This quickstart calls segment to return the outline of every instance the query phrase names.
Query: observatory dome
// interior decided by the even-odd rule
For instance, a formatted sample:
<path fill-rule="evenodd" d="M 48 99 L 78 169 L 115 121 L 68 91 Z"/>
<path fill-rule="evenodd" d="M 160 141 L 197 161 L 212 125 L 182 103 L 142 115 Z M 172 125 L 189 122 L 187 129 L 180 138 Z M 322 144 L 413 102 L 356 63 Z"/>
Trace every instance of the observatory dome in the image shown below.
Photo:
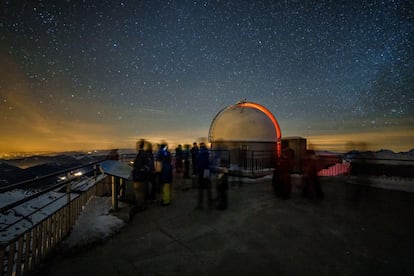
<path fill-rule="evenodd" d="M 273 115 L 264 107 L 258 104 L 250 102 L 240 102 L 234 105 L 231 105 L 221 110 L 212 121 L 209 132 L 209 142 L 225 141 L 274 142 L 279 141 L 281 137 L 279 125 Z"/>

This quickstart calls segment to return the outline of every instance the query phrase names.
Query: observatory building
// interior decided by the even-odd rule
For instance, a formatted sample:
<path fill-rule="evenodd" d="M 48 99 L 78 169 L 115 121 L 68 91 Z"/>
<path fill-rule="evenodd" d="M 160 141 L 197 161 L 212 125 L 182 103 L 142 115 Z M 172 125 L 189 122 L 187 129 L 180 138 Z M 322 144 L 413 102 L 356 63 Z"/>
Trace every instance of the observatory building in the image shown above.
<path fill-rule="evenodd" d="M 221 167 L 223 164 L 223 160 L 232 173 L 241 175 L 252 176 L 261 176 L 268 173 L 271 173 L 276 166 L 277 160 L 281 153 L 281 131 L 278 122 L 271 112 L 263 106 L 256 103 L 244 101 L 240 101 L 234 105 L 231 105 L 224 108 L 215 116 L 210 126 L 208 139 L 211 144 L 211 148 L 212 152 L 220 154 Z"/>

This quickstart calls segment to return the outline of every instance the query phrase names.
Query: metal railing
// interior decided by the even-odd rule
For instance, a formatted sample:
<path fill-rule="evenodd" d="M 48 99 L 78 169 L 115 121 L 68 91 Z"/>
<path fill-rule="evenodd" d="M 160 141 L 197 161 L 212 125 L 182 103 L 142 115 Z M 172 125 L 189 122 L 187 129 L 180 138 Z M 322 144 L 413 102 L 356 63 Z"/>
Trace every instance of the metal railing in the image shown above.
<path fill-rule="evenodd" d="M 382 175 L 389 176 L 396 176 L 406 178 L 414 178 L 414 160 L 404 159 L 397 159 L 363 158 L 354 158 L 349 160 L 351 164 L 351 168 L 350 175 L 363 175 L 378 176 Z"/>
<path fill-rule="evenodd" d="M 277 157 L 274 151 L 245 151 L 241 150 L 236 152 L 229 150 L 210 150 L 210 157 L 212 166 L 225 167 L 229 168 L 229 174 L 235 176 L 258 177 L 263 176 L 267 174 L 271 174 L 276 167 L 277 169 Z M 221 164 L 217 164 L 217 160 L 216 162 L 215 159 L 219 159 Z"/>
<path fill-rule="evenodd" d="M 377 158 L 358 158 L 347 159 L 340 156 L 342 163 L 336 163 L 319 171 L 319 176 L 339 176 L 343 175 L 358 176 L 382 176 L 406 178 L 414 178 L 414 160 L 407 159 L 403 159 Z"/>
<path fill-rule="evenodd" d="M 38 209 L 23 216 L 12 223 L 0 229 L 0 233 L 6 233 L 10 228 L 15 232 L 13 236 L 4 238 L 0 243 L 0 276 L 7 275 L 28 275 L 52 249 L 69 233 L 80 214 L 83 208 L 91 197 L 96 195 L 101 191 L 104 184 L 104 177 L 97 177 L 98 171 L 96 165 L 102 161 L 98 161 L 55 173 L 2 188 L 2 192 L 9 191 L 19 188 L 26 188 L 30 186 L 35 186 L 37 182 L 51 179 L 50 186 L 36 193 L 1 207 L 0 211 L 2 215 L 7 213 L 14 208 L 28 202 L 49 192 L 65 189 L 65 192 Z M 71 183 L 77 180 L 77 176 L 66 181 L 59 183 L 53 183 L 53 178 L 59 175 L 83 168 L 89 167 L 93 165 L 94 176 L 92 180 L 92 185 L 84 191 L 75 193 L 71 189 Z M 62 203 L 58 207 L 37 221 L 32 220 L 33 215 L 39 216 L 39 212 L 43 212 L 53 204 L 57 204 L 58 202 Z M 30 227 L 21 229 L 20 232 L 14 230 L 24 220 L 34 223 Z"/>

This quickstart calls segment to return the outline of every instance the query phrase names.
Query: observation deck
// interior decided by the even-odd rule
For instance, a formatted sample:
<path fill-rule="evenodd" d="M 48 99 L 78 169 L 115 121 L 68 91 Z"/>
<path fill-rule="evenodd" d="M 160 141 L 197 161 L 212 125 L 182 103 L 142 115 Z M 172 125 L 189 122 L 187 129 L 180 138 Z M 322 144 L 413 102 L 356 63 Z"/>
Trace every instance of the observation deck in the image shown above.
<path fill-rule="evenodd" d="M 412 211 L 414 206 L 414 194 L 373 188 L 362 182 L 354 182 L 348 177 L 334 177 L 320 178 L 326 196 L 323 201 L 301 197 L 298 189 L 294 188 L 291 200 L 275 199 L 269 177 L 259 179 L 231 178 L 229 192 L 229 208 L 225 210 L 207 209 L 195 210 L 197 190 L 189 188 L 192 184 L 182 179 L 176 178 L 173 204 L 165 207 L 153 204 L 145 211 L 136 213 L 132 220 L 116 235 L 104 243 L 69 254 L 57 250 L 54 258 L 47 260 L 38 275 L 249 275 L 408 275 L 414 271 L 414 257 L 412 253 L 414 246 L 414 223 Z M 300 186 L 300 177 L 292 177 L 294 187 Z"/>

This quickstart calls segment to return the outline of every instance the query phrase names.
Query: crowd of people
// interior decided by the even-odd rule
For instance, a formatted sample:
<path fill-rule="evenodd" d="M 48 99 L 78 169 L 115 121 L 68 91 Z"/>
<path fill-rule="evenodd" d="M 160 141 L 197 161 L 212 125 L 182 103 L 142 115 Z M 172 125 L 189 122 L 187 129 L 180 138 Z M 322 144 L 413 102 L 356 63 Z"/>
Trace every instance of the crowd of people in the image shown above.
<path fill-rule="evenodd" d="M 167 144 L 163 143 L 159 145 L 154 156 L 153 148 L 151 143 L 142 139 L 137 142 L 137 154 L 134 161 L 134 165 L 132 173 L 133 186 L 134 190 L 134 198 L 137 208 L 141 209 L 145 209 L 149 201 L 156 201 L 158 196 L 163 195 L 159 199 L 162 205 L 169 205 L 171 202 L 171 188 L 173 175 L 172 168 L 172 157 Z"/>
<path fill-rule="evenodd" d="M 199 143 L 194 142 L 191 148 L 189 144 L 183 145 L 178 145 L 175 151 L 175 158 L 173 158 L 166 142 L 159 144 L 157 149 L 154 151 L 151 143 L 143 139 L 138 141 L 136 146 L 137 152 L 133 165 L 132 175 L 134 194 L 134 201 L 136 206 L 139 210 L 143 210 L 147 208 L 149 202 L 158 202 L 165 207 L 172 203 L 173 161 L 176 175 L 181 174 L 183 179 L 193 179 L 194 187 L 198 189 L 196 209 L 203 209 L 203 204 L 204 192 L 207 196 L 207 207 L 213 208 L 212 187 L 210 179 L 210 158 L 209 151 L 204 143 Z M 218 209 L 225 209 L 227 204 L 224 200 L 228 198 L 222 195 L 224 192 L 222 188 L 218 194 L 219 202 Z M 227 181 L 227 178 L 221 177 L 219 182 Z"/>
<path fill-rule="evenodd" d="M 158 202 L 164 206 L 170 205 L 172 201 L 173 167 L 175 167 L 175 175 L 182 175 L 183 180 L 192 178 L 192 188 L 197 188 L 197 199 L 195 209 L 201 210 L 206 207 L 210 209 L 214 207 L 222 210 L 228 207 L 228 169 L 224 166 L 220 166 L 221 150 L 215 151 L 214 156 L 210 156 L 210 152 L 205 144 L 194 142 L 191 148 L 189 144 L 176 146 L 174 159 L 166 142 L 160 143 L 154 152 L 152 143 L 141 138 L 136 145 L 137 153 L 133 165 L 132 175 L 133 185 L 133 199 L 138 210 L 145 210 L 150 202 Z M 295 157 L 293 151 L 287 148 L 283 150 L 278 165 L 278 169 L 274 171 L 272 182 L 276 196 L 286 199 L 290 198 L 292 188 L 290 178 L 293 169 Z M 305 197 L 315 196 L 319 199 L 323 199 L 323 193 L 317 175 L 317 160 L 313 151 L 308 151 L 303 161 L 302 194 Z M 210 173 L 214 173 L 216 177 L 215 185 L 216 197 L 213 201 L 212 183 Z M 113 150 L 107 157 L 112 160 L 119 160 L 118 150 Z M 125 194 L 125 188 L 121 188 L 121 194 Z M 204 202 L 206 197 L 206 205 Z"/>

